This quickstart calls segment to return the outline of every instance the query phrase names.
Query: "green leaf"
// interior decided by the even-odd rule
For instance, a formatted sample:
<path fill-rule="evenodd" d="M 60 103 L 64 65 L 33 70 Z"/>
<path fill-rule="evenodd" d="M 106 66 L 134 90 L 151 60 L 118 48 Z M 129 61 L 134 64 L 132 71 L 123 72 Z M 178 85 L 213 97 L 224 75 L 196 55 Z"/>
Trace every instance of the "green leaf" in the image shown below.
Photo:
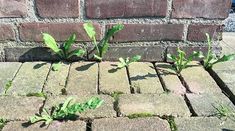
<path fill-rule="evenodd" d="M 168 58 L 173 61 L 176 62 L 177 60 L 176 56 L 169 54 L 167 54 L 167 58 Z"/>
<path fill-rule="evenodd" d="M 102 58 L 99 56 L 94 54 L 94 58 L 97 60 L 102 61 Z"/>
<path fill-rule="evenodd" d="M 43 36 L 44 42 L 46 45 L 48 47 L 54 52 L 57 54 L 60 54 L 61 50 L 57 45 L 57 44 L 54 38 L 50 35 L 46 33 L 43 33 Z"/>
<path fill-rule="evenodd" d="M 64 103 L 61 109 L 61 110 L 65 110 L 69 105 L 73 99 L 72 97 L 69 97 Z"/>
<path fill-rule="evenodd" d="M 92 23 L 90 22 L 88 23 L 84 23 L 83 26 L 86 32 L 89 37 L 89 38 L 93 40 L 95 38 L 96 34 L 95 29 Z"/>
<path fill-rule="evenodd" d="M 72 45 L 76 40 L 76 34 L 72 34 L 65 43 L 64 46 L 64 48 L 65 52 L 68 52 Z"/>
<path fill-rule="evenodd" d="M 58 63 L 53 63 L 52 65 L 52 69 L 53 71 L 57 71 L 60 70 L 61 66 L 62 68 L 62 62 L 56 62 Z"/>
<path fill-rule="evenodd" d="M 12 80 L 11 80 L 7 81 L 7 82 L 4 87 L 4 94 L 7 94 L 7 92 L 12 86 Z"/>
<path fill-rule="evenodd" d="M 25 96 L 30 97 L 32 96 L 39 97 L 47 98 L 47 95 L 44 93 L 40 92 L 41 93 L 29 93 Z"/>
<path fill-rule="evenodd" d="M 141 58 L 141 56 L 139 55 L 137 55 L 133 57 L 130 62 L 136 62 L 140 60 Z"/>
<path fill-rule="evenodd" d="M 120 69 L 126 66 L 127 66 L 127 65 L 126 61 L 122 58 L 119 58 L 119 62 L 117 67 Z"/>
<path fill-rule="evenodd" d="M 79 57 L 84 55 L 86 51 L 82 49 L 75 49 L 77 50 L 72 50 L 74 51 L 70 52 L 67 58 L 69 58 L 73 56 L 75 56 Z"/>

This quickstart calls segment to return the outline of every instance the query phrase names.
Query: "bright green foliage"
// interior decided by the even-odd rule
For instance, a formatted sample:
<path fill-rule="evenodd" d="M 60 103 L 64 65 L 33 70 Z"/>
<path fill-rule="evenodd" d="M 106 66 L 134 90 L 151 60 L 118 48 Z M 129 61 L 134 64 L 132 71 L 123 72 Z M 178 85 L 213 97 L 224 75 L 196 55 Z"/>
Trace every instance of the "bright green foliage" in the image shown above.
<path fill-rule="evenodd" d="M 75 114 L 84 112 L 89 109 L 95 109 L 99 107 L 100 107 L 103 102 L 104 101 L 96 97 L 91 98 L 91 99 L 84 103 L 78 103 L 72 102 L 75 100 L 71 97 L 64 102 L 64 103 L 57 106 L 51 108 L 51 112 L 49 113 L 48 109 L 43 109 L 43 111 L 40 115 L 36 115 L 30 118 L 30 121 L 32 124 L 40 121 L 44 121 L 46 125 L 47 125 L 51 124 L 53 120 L 71 120 L 76 119 L 77 115 Z"/>
<path fill-rule="evenodd" d="M 178 56 L 173 55 L 169 54 L 167 54 L 167 57 L 174 62 L 175 67 L 174 69 L 178 75 L 179 73 L 180 75 L 180 73 L 183 69 L 187 68 L 189 63 L 195 58 L 200 57 L 201 53 L 199 52 L 194 51 L 187 59 L 186 57 L 186 53 L 178 48 L 177 53 L 178 51 Z"/>
<path fill-rule="evenodd" d="M 44 93 L 40 92 L 41 93 L 29 93 L 25 96 L 30 97 L 32 96 L 39 97 L 47 98 L 47 95 Z"/>
<path fill-rule="evenodd" d="M 94 45 L 96 49 L 96 54 L 94 56 L 95 59 L 99 61 L 102 61 L 103 56 L 105 55 L 108 50 L 109 46 L 109 43 L 108 43 L 110 39 L 114 34 L 118 32 L 124 28 L 124 25 L 120 24 L 118 24 L 114 26 L 110 29 L 109 28 L 105 35 L 103 39 L 97 44 L 96 38 L 96 34 L 95 29 L 92 23 L 90 22 L 88 23 L 86 23 L 82 26 L 84 26 L 84 29 L 89 37 L 93 42 Z"/>
<path fill-rule="evenodd" d="M 11 88 L 12 84 L 12 80 L 11 80 L 7 81 L 7 83 L 5 84 L 4 91 L 5 96 L 6 95 L 8 90 Z"/>
<path fill-rule="evenodd" d="M 76 49 L 72 51 L 70 51 L 72 44 L 74 44 L 76 40 L 76 35 L 74 34 L 71 35 L 68 39 L 63 45 L 62 47 L 58 47 L 58 46 L 54 38 L 50 35 L 46 33 L 43 33 L 43 36 L 44 42 L 47 46 L 48 47 L 55 53 L 59 55 L 61 59 L 68 59 L 73 56 L 79 56 L 77 57 L 84 55 L 85 51 L 86 50 L 80 49 Z"/>
<path fill-rule="evenodd" d="M 235 113 L 233 109 L 230 108 L 232 107 L 228 107 L 230 106 L 220 104 L 220 105 L 216 107 L 217 106 L 213 106 L 216 110 L 216 111 L 215 115 L 220 119 L 224 120 L 225 122 L 228 118 L 229 119 L 235 122 Z"/>
<path fill-rule="evenodd" d="M 224 55 L 223 56 L 218 58 L 215 54 L 212 53 L 212 41 L 209 35 L 209 34 L 206 33 L 207 38 L 208 48 L 207 56 L 202 56 L 206 58 L 203 60 L 204 64 L 204 68 L 207 69 L 211 69 L 213 66 L 214 65 L 221 62 L 231 61 L 231 60 L 235 59 L 235 52 L 234 54 Z"/>
<path fill-rule="evenodd" d="M 133 114 L 126 116 L 130 119 L 141 118 L 148 117 L 152 117 L 154 115 L 150 113 L 136 113 L 134 114 Z"/>
<path fill-rule="evenodd" d="M 1 118 L 0 119 L 0 131 L 2 129 L 7 122 L 5 119 Z"/>
<path fill-rule="evenodd" d="M 132 58 L 131 59 L 128 57 L 125 59 L 121 57 L 122 58 L 119 58 L 118 68 L 120 69 L 126 67 L 128 67 L 132 62 L 136 62 L 140 60 L 141 58 L 141 56 L 139 55 L 137 55 Z"/>
<path fill-rule="evenodd" d="M 52 69 L 53 71 L 57 71 L 60 70 L 61 66 L 62 68 L 62 62 L 60 62 L 62 61 L 58 62 L 52 64 Z"/>

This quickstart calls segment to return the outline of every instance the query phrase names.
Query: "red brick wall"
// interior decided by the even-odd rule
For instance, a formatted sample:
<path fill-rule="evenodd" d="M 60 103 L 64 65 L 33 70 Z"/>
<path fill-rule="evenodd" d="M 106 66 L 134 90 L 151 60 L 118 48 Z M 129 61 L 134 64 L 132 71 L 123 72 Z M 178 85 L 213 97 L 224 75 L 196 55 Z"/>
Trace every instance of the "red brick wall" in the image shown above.
<path fill-rule="evenodd" d="M 41 32 L 48 32 L 54 36 L 59 41 L 64 41 L 72 33 L 76 33 L 78 37 L 78 42 L 85 41 L 89 41 L 82 27 L 82 22 L 91 21 L 95 23 L 96 28 L 99 40 L 104 34 L 104 33 L 111 24 L 121 23 L 125 24 L 125 29 L 113 37 L 111 46 L 127 46 L 128 48 L 142 46 L 159 46 L 159 50 L 155 51 L 161 51 L 162 56 L 156 56 L 156 60 L 164 60 L 163 56 L 166 54 L 166 48 L 176 45 L 185 45 L 185 43 L 191 43 L 191 47 L 204 44 L 206 39 L 204 34 L 208 33 L 215 38 L 217 38 L 218 32 L 222 32 L 222 21 L 227 18 L 229 9 L 231 5 L 231 0 L 0 0 L 0 43 L 3 43 L 0 49 L 0 54 L 10 54 L 8 53 L 4 53 L 6 47 L 9 52 L 9 48 L 16 47 L 28 48 L 42 45 Z M 4 57 L 8 58 L 8 56 L 1 56 Z M 123 54 L 124 56 L 129 54 Z M 20 55 L 20 53 L 15 55 Z"/>

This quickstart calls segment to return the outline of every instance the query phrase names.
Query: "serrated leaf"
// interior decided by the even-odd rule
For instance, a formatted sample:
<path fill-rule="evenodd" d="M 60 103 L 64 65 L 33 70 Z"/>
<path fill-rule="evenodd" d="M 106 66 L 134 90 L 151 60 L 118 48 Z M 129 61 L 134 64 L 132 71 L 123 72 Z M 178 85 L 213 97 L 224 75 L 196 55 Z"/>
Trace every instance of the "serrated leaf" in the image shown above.
<path fill-rule="evenodd" d="M 60 54 L 61 50 L 57 45 L 57 44 L 54 38 L 50 35 L 46 33 L 43 33 L 43 36 L 44 42 L 46 45 L 48 47 L 54 52 L 57 54 Z"/>
<path fill-rule="evenodd" d="M 92 23 L 90 22 L 88 23 L 84 23 L 83 26 L 86 32 L 89 37 L 89 38 L 93 40 L 95 38 L 96 34 L 95 29 Z"/>
<path fill-rule="evenodd" d="M 57 71 L 60 70 L 61 66 L 62 68 L 62 62 L 56 62 L 58 63 L 53 63 L 52 65 L 52 69 L 53 71 Z"/>
<path fill-rule="evenodd" d="M 72 50 L 74 51 L 70 52 L 67 58 L 69 58 L 73 56 L 75 56 L 79 57 L 84 55 L 86 51 L 82 49 L 75 49 L 77 50 Z"/>
<path fill-rule="evenodd" d="M 76 34 L 72 34 L 65 43 L 64 46 L 64 48 L 65 52 L 68 52 L 72 45 L 76 40 Z"/>

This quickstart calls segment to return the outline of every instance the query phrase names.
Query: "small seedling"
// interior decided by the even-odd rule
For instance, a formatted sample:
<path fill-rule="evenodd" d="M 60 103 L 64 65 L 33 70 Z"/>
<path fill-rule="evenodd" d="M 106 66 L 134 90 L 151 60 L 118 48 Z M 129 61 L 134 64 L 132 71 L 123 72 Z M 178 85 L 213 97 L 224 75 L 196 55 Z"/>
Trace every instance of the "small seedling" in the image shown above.
<path fill-rule="evenodd" d="M 8 121 L 2 118 L 0 118 L 0 131 L 2 129 L 7 122 Z"/>
<path fill-rule="evenodd" d="M 234 54 L 224 55 L 218 58 L 213 52 L 212 54 L 212 40 L 209 35 L 209 34 L 206 33 L 207 38 L 208 48 L 207 55 L 205 56 L 204 57 L 202 52 L 201 55 L 202 53 L 202 57 L 206 58 L 203 60 L 203 64 L 205 69 L 211 69 L 213 66 L 214 65 L 218 63 L 229 61 L 234 60 L 235 58 L 235 52 Z"/>
<path fill-rule="evenodd" d="M 120 31 L 124 28 L 124 25 L 120 24 L 118 24 L 114 26 L 110 29 L 109 28 L 105 35 L 103 39 L 97 44 L 96 35 L 95 29 L 92 23 L 90 22 L 88 23 L 86 23 L 82 26 L 84 26 L 84 29 L 91 40 L 92 40 L 96 50 L 96 53 L 94 54 L 94 58 L 99 61 L 102 61 L 103 57 L 106 53 L 107 52 L 109 47 L 109 43 L 108 43 L 111 37 L 116 33 Z"/>
<path fill-rule="evenodd" d="M 173 68 L 175 72 L 179 75 L 183 69 L 187 68 L 189 63 L 192 61 L 193 61 L 194 58 L 200 57 L 201 53 L 199 52 L 194 51 L 187 59 L 186 57 L 186 53 L 179 48 L 177 49 L 178 55 L 178 56 L 173 55 L 169 54 L 167 54 L 167 57 L 174 62 L 175 68 Z"/>
<path fill-rule="evenodd" d="M 142 118 L 148 117 L 152 117 L 154 115 L 151 113 L 134 113 L 136 114 L 132 114 L 127 116 L 129 119 Z"/>
<path fill-rule="evenodd" d="M 213 104 L 213 106 L 216 110 L 216 111 L 215 115 L 220 119 L 224 121 L 227 121 L 225 120 L 229 119 L 235 122 L 235 113 L 233 109 L 230 108 L 232 107 L 228 107 L 230 106 L 220 104 L 219 106 L 214 106 Z"/>
<path fill-rule="evenodd" d="M 78 48 L 71 51 L 71 48 L 74 43 L 75 43 L 76 39 L 76 35 L 74 34 L 71 35 L 68 39 L 63 45 L 59 47 L 56 42 L 54 38 L 50 35 L 46 33 L 43 33 L 43 38 L 44 42 L 48 48 L 50 48 L 53 52 L 59 56 L 61 60 L 67 60 L 73 56 L 77 56 L 79 57 L 85 54 L 85 50 Z M 61 62 L 59 62 L 52 65 L 52 70 L 56 71 L 57 69 L 58 71 L 61 66 Z"/>
<path fill-rule="evenodd" d="M 119 58 L 118 68 L 120 69 L 126 67 L 128 67 L 131 63 L 136 62 L 138 62 L 141 58 L 141 56 L 139 55 L 137 55 L 131 58 L 131 59 L 128 57 L 125 59 L 121 57 L 122 58 Z"/>
<path fill-rule="evenodd" d="M 7 82 L 4 87 L 4 94 L 6 95 L 8 90 L 11 88 L 12 84 L 12 80 L 11 80 L 7 81 Z"/>
<path fill-rule="evenodd" d="M 72 102 L 75 100 L 71 97 L 64 102 L 64 103 L 57 106 L 51 108 L 51 110 L 50 114 L 48 109 L 43 109 L 43 112 L 40 114 L 34 116 L 30 118 L 30 121 L 32 124 L 40 121 L 44 121 L 46 125 L 52 124 L 53 120 L 60 120 L 58 121 L 67 120 L 72 120 L 76 119 L 77 115 L 75 114 L 84 112 L 89 109 L 95 109 L 99 107 L 100 107 L 103 102 L 104 101 L 96 97 L 91 98 L 91 99 L 84 103 L 78 103 Z"/>

